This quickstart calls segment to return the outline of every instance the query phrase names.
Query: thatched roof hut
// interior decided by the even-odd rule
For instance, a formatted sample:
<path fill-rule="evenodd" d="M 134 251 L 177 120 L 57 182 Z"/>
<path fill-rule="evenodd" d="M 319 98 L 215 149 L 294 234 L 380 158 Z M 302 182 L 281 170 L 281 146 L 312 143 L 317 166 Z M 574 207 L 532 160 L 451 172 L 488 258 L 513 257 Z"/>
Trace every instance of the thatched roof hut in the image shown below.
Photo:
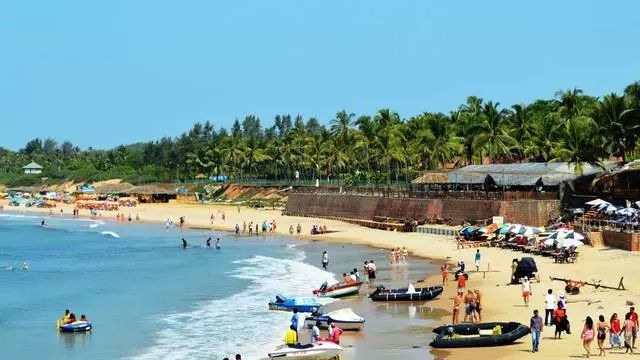
<path fill-rule="evenodd" d="M 105 184 L 100 186 L 96 188 L 96 193 L 103 194 L 114 194 L 127 193 L 130 189 L 134 187 L 134 185 L 127 183 L 118 183 L 114 184 Z"/>
<path fill-rule="evenodd" d="M 175 194 L 175 190 L 169 190 L 159 186 L 150 184 L 148 185 L 133 186 L 123 193 L 134 195 L 164 195 Z"/>
<path fill-rule="evenodd" d="M 412 180 L 412 184 L 449 184 L 448 174 L 452 170 L 442 169 L 441 170 L 431 171 L 426 172 L 422 175 L 416 179 Z"/>
<path fill-rule="evenodd" d="M 599 191 L 607 191 L 611 193 L 637 193 L 640 188 L 640 160 L 635 160 L 625 165 L 619 169 L 604 174 L 593 181 L 594 188 Z"/>

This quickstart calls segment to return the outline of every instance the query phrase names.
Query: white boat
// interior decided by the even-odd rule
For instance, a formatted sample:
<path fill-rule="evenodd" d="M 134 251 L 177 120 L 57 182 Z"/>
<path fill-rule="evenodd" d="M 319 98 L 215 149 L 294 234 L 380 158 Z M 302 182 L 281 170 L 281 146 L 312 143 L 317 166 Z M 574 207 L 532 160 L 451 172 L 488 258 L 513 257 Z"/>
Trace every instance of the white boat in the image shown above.
<path fill-rule="evenodd" d="M 330 312 L 326 314 L 313 315 L 305 318 L 305 326 L 312 328 L 319 320 L 321 329 L 327 328 L 329 321 L 333 322 L 336 326 L 343 330 L 360 330 L 365 323 L 365 319 L 353 312 L 353 310 L 349 308 L 345 308 Z"/>
<path fill-rule="evenodd" d="M 317 360 L 328 360 L 333 359 L 342 354 L 343 348 L 338 345 L 331 342 L 317 342 L 312 344 L 300 345 L 294 347 L 283 345 L 267 355 L 272 359 L 294 359 Z"/>

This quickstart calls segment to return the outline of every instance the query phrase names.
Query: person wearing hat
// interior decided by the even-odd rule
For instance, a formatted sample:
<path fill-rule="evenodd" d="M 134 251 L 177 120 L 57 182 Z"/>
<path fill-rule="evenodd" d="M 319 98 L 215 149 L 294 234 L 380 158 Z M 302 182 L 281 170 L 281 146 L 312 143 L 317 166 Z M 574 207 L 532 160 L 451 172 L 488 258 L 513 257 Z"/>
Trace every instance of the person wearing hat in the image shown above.
<path fill-rule="evenodd" d="M 560 290 L 559 295 L 558 303 L 562 305 L 562 307 L 566 312 L 567 307 L 566 305 L 565 292 Z"/>

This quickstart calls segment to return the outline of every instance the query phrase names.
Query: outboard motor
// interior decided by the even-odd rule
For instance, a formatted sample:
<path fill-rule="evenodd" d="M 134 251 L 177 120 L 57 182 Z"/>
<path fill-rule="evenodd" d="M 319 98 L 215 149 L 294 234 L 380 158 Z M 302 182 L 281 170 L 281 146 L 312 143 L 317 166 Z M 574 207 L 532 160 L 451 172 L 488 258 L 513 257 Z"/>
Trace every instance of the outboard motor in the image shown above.
<path fill-rule="evenodd" d="M 276 302 L 279 303 L 283 303 L 287 301 L 287 298 L 284 296 L 280 294 L 278 294 L 274 297 L 276 298 Z"/>
<path fill-rule="evenodd" d="M 320 286 L 319 291 L 320 293 L 324 293 L 328 287 L 328 283 L 326 282 L 325 282 Z"/>

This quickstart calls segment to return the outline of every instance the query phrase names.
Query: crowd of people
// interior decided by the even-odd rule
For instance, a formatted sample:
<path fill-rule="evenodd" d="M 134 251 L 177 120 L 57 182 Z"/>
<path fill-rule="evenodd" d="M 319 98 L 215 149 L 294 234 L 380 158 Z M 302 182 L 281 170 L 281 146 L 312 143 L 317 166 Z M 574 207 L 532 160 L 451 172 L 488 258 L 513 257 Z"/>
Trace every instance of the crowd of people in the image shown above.
<path fill-rule="evenodd" d="M 409 255 L 408 251 L 404 245 L 402 248 L 395 248 L 390 250 L 390 260 L 391 264 L 407 264 L 408 255 Z"/>

